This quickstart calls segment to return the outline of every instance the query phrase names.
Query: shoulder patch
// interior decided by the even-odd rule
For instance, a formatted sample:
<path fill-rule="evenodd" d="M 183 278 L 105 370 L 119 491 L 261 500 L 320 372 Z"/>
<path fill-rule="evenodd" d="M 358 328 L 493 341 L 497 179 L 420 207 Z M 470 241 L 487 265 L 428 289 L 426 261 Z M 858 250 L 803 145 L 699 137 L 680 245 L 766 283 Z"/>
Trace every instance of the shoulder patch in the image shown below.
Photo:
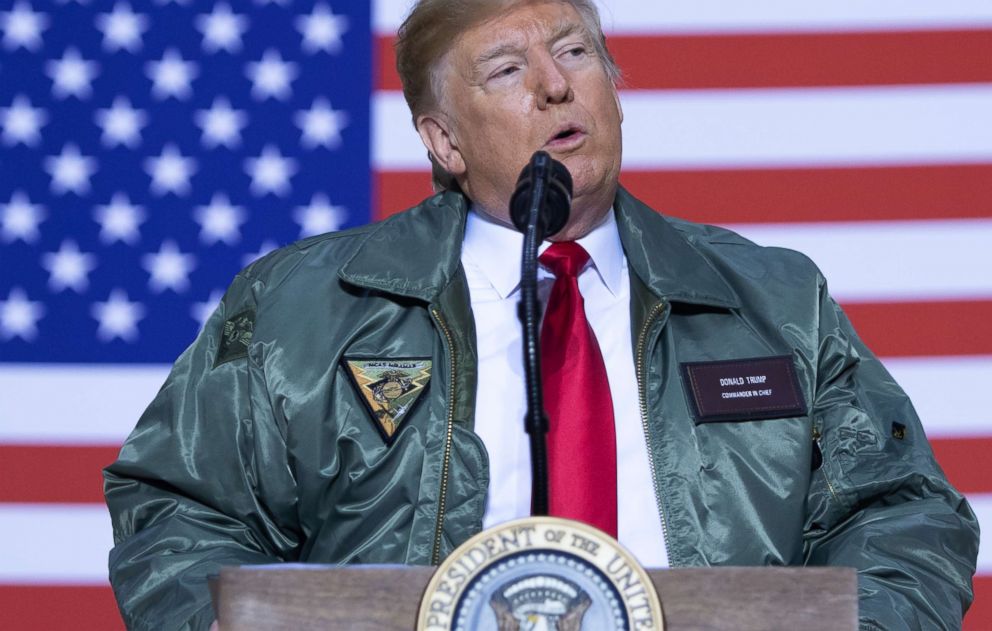
<path fill-rule="evenodd" d="M 344 363 L 353 382 L 370 414 L 373 424 L 387 445 L 391 445 L 399 426 L 419 399 L 431 376 L 432 363 L 430 359 L 413 358 L 409 359 L 351 359 L 345 358 Z"/>
<path fill-rule="evenodd" d="M 225 321 L 221 331 L 221 339 L 214 366 L 216 367 L 222 364 L 248 355 L 248 349 L 253 335 L 255 314 L 254 310 L 246 310 L 235 315 Z"/>

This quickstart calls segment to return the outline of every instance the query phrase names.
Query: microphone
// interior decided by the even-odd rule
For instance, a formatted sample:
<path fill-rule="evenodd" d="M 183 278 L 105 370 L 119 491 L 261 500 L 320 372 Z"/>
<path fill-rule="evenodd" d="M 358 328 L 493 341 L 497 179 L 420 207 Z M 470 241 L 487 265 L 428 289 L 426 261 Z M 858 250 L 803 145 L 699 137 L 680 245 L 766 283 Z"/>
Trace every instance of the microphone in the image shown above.
<path fill-rule="evenodd" d="M 568 221 L 572 194 L 572 178 L 564 165 L 552 159 L 546 152 L 538 151 L 532 157 L 528 165 L 524 167 L 510 201 L 510 214 L 515 226 L 524 234 L 518 314 L 523 334 L 523 353 L 527 407 L 524 423 L 530 441 L 532 476 L 532 515 L 548 515 L 548 487 L 546 434 L 548 430 L 548 420 L 544 409 L 540 365 L 539 340 L 540 305 L 537 296 L 537 249 L 541 241 L 561 230 Z"/>
<path fill-rule="evenodd" d="M 510 200 L 510 216 L 516 228 L 526 234 L 531 212 L 534 206 L 538 206 L 537 225 L 539 241 L 560 231 L 568 221 L 571 202 L 573 185 L 570 173 L 563 164 L 553 159 L 543 150 L 534 153 L 530 161 L 523 169 L 518 179 L 517 186 Z"/>

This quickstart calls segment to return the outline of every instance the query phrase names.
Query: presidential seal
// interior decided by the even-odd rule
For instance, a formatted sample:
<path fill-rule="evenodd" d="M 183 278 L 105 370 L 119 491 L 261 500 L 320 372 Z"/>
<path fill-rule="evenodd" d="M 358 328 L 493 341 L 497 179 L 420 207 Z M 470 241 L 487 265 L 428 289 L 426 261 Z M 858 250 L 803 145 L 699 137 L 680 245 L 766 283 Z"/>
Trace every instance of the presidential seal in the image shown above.
<path fill-rule="evenodd" d="M 417 631 L 591 631 L 664 630 L 662 608 L 652 582 L 646 572 L 629 553 L 607 534 L 579 522 L 551 517 L 533 517 L 505 523 L 476 535 L 458 548 L 439 566 L 426 589 L 418 616 Z"/>

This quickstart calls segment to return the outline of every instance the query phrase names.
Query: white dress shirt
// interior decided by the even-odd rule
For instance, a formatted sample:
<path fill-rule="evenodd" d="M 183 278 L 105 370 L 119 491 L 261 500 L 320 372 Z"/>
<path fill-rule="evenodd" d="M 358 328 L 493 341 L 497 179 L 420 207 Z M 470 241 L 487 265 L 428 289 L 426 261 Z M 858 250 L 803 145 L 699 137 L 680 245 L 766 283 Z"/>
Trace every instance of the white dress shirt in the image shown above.
<path fill-rule="evenodd" d="M 473 210 L 468 217 L 461 258 L 467 277 L 476 327 L 479 358 L 475 429 L 489 451 L 490 481 L 484 527 L 530 515 L 531 475 L 529 442 L 523 423 L 526 407 L 521 331 L 517 315 L 523 234 L 494 222 Z M 605 222 L 577 242 L 590 254 L 590 261 L 578 278 L 587 316 L 603 354 L 612 397 L 617 435 L 618 539 L 646 567 L 668 567 L 668 562 L 641 417 L 631 337 L 629 272 L 612 211 Z M 542 268 L 538 272 L 539 298 L 545 303 L 555 277 Z M 551 244 L 542 243 L 540 253 Z"/>

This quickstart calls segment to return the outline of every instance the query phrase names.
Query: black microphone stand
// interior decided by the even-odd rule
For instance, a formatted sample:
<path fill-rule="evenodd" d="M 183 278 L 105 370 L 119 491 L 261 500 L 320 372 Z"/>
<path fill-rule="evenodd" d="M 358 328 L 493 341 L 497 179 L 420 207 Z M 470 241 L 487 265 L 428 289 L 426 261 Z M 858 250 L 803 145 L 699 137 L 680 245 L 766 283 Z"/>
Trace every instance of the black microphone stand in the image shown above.
<path fill-rule="evenodd" d="M 541 208 L 545 205 L 551 158 L 544 154 L 545 161 L 538 155 L 531 162 L 533 180 L 522 252 L 521 285 L 521 298 L 518 304 L 518 314 L 523 330 L 523 347 L 526 388 L 527 411 L 525 417 L 525 429 L 529 436 L 530 442 L 532 473 L 532 514 L 539 516 L 548 515 L 548 469 L 546 435 L 548 430 L 548 420 L 544 410 L 540 363 L 539 338 L 540 306 L 537 295 L 537 250 L 544 237 L 540 220 Z"/>

